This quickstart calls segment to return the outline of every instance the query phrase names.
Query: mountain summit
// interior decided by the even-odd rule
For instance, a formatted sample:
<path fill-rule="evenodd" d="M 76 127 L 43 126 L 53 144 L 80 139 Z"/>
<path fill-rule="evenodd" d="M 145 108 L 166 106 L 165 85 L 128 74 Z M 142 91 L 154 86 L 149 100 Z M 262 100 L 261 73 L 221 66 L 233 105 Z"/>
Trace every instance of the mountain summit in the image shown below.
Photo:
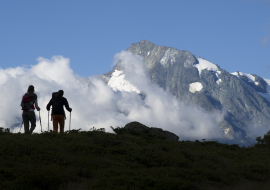
<path fill-rule="evenodd" d="M 216 65 L 202 58 L 198 57 L 187 51 L 175 49 L 171 47 L 159 46 L 146 40 L 143 40 L 138 43 L 134 43 L 126 50 L 134 54 L 142 57 L 147 69 L 147 74 L 152 81 L 165 90 L 168 90 L 181 101 L 185 103 L 198 106 L 209 112 L 213 112 L 217 110 L 225 112 L 225 117 L 221 127 L 226 135 L 232 139 L 238 137 L 246 137 L 250 126 L 257 127 L 262 127 L 266 125 L 270 119 L 269 85 L 270 81 L 262 78 L 256 75 L 245 74 L 240 72 L 230 73 Z M 127 81 L 123 82 L 124 74 L 123 68 L 118 63 L 111 71 L 105 75 L 109 85 L 116 90 L 134 91 L 140 93 L 138 89 Z"/>

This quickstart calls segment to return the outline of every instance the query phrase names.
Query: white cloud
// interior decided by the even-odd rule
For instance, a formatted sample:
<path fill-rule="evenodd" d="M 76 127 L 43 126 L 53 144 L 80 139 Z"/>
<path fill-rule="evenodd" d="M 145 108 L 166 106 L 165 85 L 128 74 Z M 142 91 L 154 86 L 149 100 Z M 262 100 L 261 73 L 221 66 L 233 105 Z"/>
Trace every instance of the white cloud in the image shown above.
<path fill-rule="evenodd" d="M 188 106 L 178 101 L 175 96 L 164 90 L 151 82 L 146 74 L 145 63 L 144 65 L 142 57 L 132 54 L 132 53 L 124 51 L 115 55 L 116 61 L 120 60 L 120 64 L 125 70 L 125 79 L 127 80 L 135 86 L 146 95 L 144 102 L 134 101 L 138 104 L 130 108 L 127 116 L 131 121 L 134 120 L 144 123 L 148 126 L 159 127 L 177 134 L 182 139 L 200 139 L 205 138 L 209 139 L 216 138 L 223 138 L 223 132 L 218 125 L 223 119 L 224 114 L 216 112 L 215 114 L 208 114 L 203 110 L 193 106 Z"/>

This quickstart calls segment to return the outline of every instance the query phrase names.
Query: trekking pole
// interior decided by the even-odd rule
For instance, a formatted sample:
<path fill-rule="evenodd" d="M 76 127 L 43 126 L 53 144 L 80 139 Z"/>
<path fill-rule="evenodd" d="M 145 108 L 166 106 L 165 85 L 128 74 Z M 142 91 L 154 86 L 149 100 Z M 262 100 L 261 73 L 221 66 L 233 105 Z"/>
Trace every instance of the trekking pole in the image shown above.
<path fill-rule="evenodd" d="M 23 123 L 23 120 L 20 128 L 20 132 L 19 130 L 20 133 Z"/>
<path fill-rule="evenodd" d="M 69 132 L 71 129 L 71 111 L 70 113 L 70 117 L 69 128 Z"/>
<path fill-rule="evenodd" d="M 41 121 L 40 110 L 39 112 L 39 116 L 41 129 L 41 134 L 43 132 L 42 129 L 42 125 Z"/>

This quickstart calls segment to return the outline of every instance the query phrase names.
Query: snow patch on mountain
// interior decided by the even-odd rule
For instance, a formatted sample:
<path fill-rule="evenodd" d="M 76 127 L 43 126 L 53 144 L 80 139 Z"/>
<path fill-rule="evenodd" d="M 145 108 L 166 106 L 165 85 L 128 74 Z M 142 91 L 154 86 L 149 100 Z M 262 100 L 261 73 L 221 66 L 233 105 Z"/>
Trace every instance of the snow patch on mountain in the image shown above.
<path fill-rule="evenodd" d="M 257 93 L 266 99 L 270 102 L 270 80 L 268 79 L 264 79 L 263 77 L 264 80 L 267 84 L 266 91 L 268 92 L 264 93 L 258 92 Z"/>
<path fill-rule="evenodd" d="M 129 82 L 130 81 L 125 80 L 125 73 L 124 75 L 123 71 L 115 70 L 112 74 L 110 80 L 108 81 L 108 85 L 115 91 L 124 91 L 131 92 L 133 91 L 139 94 L 140 92 L 136 87 Z"/>
<path fill-rule="evenodd" d="M 214 64 L 202 58 L 198 57 L 196 57 L 199 63 L 193 66 L 196 67 L 198 69 L 199 73 L 200 76 L 202 70 L 206 69 L 210 71 L 214 71 L 218 73 L 219 74 L 222 72 L 218 70 L 219 68 Z"/>
<path fill-rule="evenodd" d="M 240 72 L 233 72 L 235 73 L 230 73 L 233 75 L 237 77 L 238 79 L 242 81 L 247 85 L 239 76 L 239 75 L 244 76 L 248 79 L 248 81 L 255 84 L 255 85 L 259 85 L 259 83 L 254 80 L 256 80 L 254 76 L 253 75 Z M 266 91 L 267 91 L 266 93 L 258 92 L 256 92 L 270 102 L 270 80 L 268 79 L 263 78 L 263 79 L 267 84 Z M 248 87 L 251 87 L 255 92 L 256 90 L 250 86 Z"/>
<path fill-rule="evenodd" d="M 253 75 L 240 72 L 234 72 L 235 73 L 230 73 L 235 76 L 241 80 L 238 75 L 238 73 L 242 76 L 245 76 L 248 80 L 250 82 L 254 83 L 255 85 L 259 85 L 259 83 L 254 80 L 256 80 L 254 76 Z"/>
<path fill-rule="evenodd" d="M 219 79 L 215 82 L 218 84 L 220 84 L 222 81 L 222 79 Z"/>
<path fill-rule="evenodd" d="M 200 82 L 197 82 L 189 84 L 189 90 L 190 92 L 195 93 L 197 91 L 202 91 L 200 90 L 204 87 L 203 86 Z"/>
<path fill-rule="evenodd" d="M 207 69 L 207 70 L 215 72 L 215 74 L 218 79 L 216 82 L 218 84 L 220 84 L 222 81 L 219 77 L 218 75 L 221 74 L 221 71 L 219 71 L 219 68 L 214 64 L 202 58 L 198 57 L 196 57 L 199 63 L 194 65 L 194 68 L 195 66 L 198 70 L 200 76 L 202 71 L 202 70 Z"/>

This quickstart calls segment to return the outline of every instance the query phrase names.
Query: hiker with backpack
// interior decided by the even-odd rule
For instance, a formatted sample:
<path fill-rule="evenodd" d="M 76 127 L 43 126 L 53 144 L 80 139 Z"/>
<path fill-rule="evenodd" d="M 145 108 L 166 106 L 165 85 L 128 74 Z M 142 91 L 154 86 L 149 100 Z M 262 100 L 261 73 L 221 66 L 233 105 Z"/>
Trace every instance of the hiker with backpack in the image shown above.
<path fill-rule="evenodd" d="M 21 105 L 23 111 L 22 116 L 23 121 L 24 125 L 25 134 L 32 134 L 36 126 L 36 120 L 35 111 L 34 113 L 35 107 L 39 112 L 40 110 L 40 109 L 38 105 L 37 96 L 35 93 L 35 90 L 33 85 L 31 85 L 28 87 L 27 94 L 26 92 L 22 98 Z M 31 127 L 29 131 L 29 122 L 31 123 Z"/>
<path fill-rule="evenodd" d="M 64 91 L 62 90 L 60 90 L 57 92 L 52 93 L 52 97 L 50 101 L 47 105 L 47 107 L 46 107 L 48 111 L 50 110 L 50 106 L 52 106 L 52 113 L 51 113 L 53 124 L 53 130 L 56 134 L 58 131 L 58 122 L 60 126 L 60 133 L 63 133 L 64 131 L 65 119 L 66 119 L 65 112 L 63 106 L 70 112 L 72 111 L 72 108 L 70 108 L 67 100 L 64 96 L 63 98 Z"/>

